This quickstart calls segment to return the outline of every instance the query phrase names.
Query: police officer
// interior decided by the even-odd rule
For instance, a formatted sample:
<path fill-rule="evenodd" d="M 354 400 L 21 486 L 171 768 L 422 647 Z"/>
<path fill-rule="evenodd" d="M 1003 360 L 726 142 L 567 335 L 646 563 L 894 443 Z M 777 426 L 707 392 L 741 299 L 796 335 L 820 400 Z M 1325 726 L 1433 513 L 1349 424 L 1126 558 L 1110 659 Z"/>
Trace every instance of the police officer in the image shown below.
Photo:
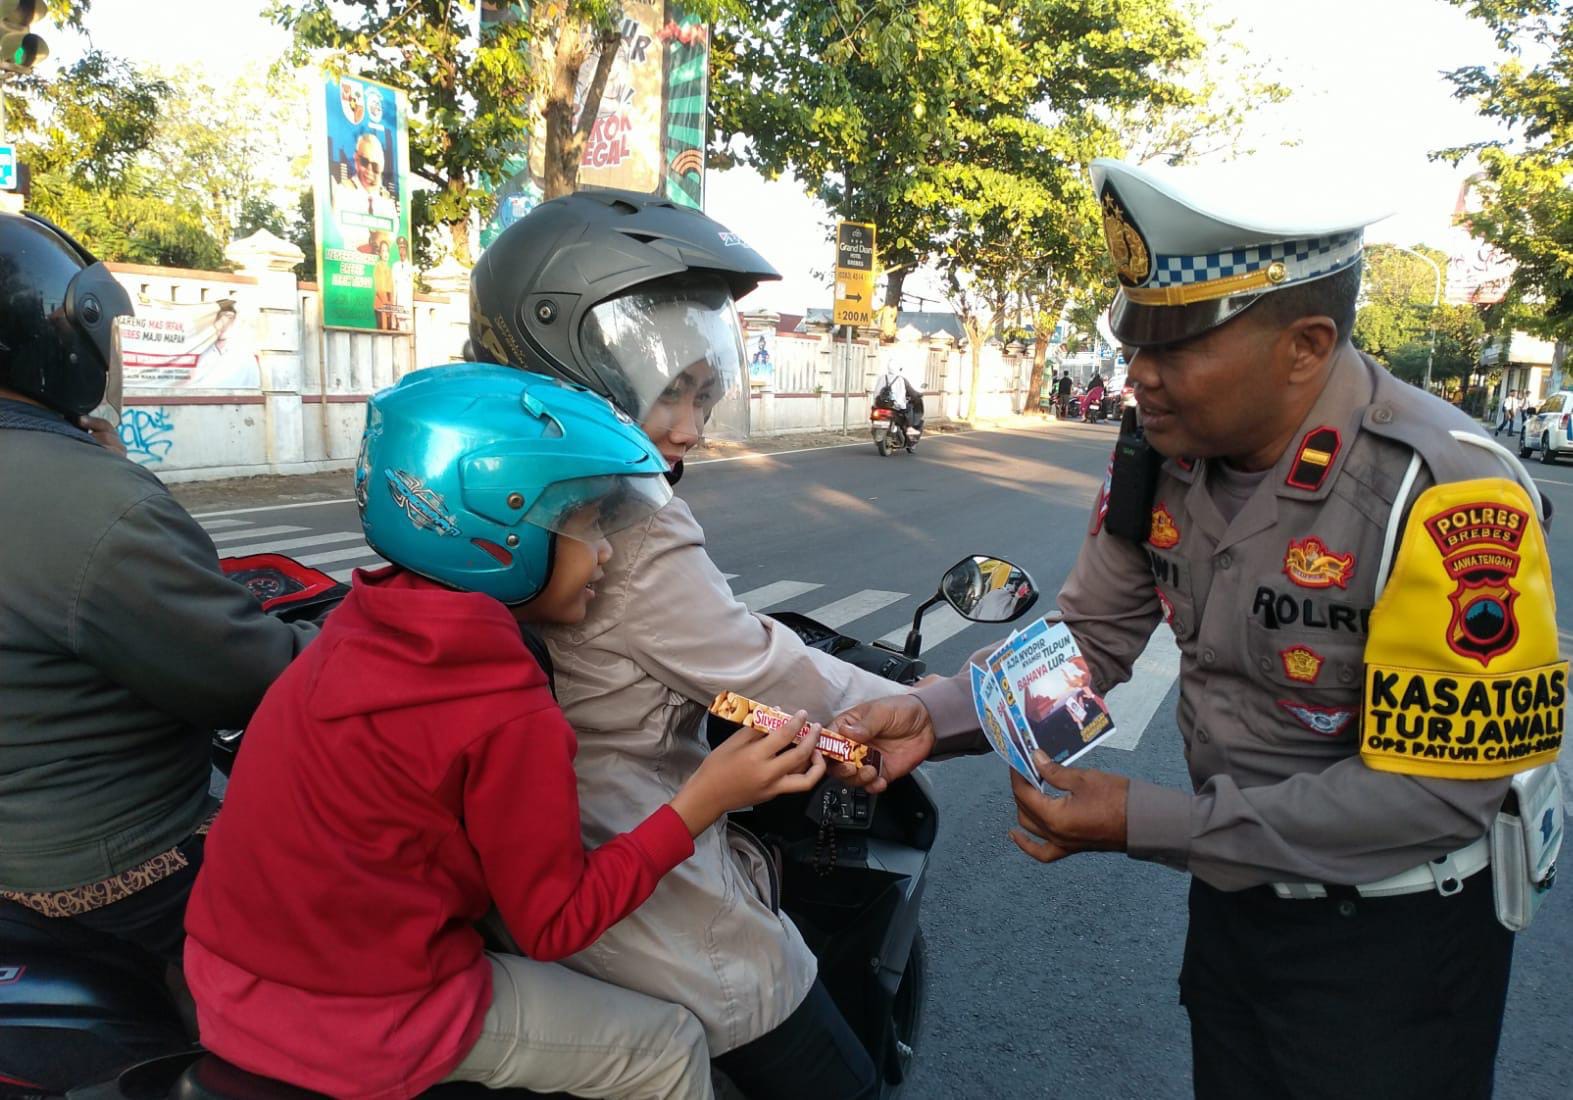
<path fill-rule="evenodd" d="M 1512 774 L 1550 758 L 1558 744 L 1565 666 L 1558 661 L 1538 496 L 1519 464 L 1452 406 L 1398 381 L 1351 346 L 1367 213 L 1241 212 L 1230 196 L 1260 204 L 1276 183 L 1238 178 L 1226 193 L 1188 189 L 1183 176 L 1100 159 L 1091 170 L 1120 287 L 1110 314 L 1114 336 L 1135 353 L 1130 368 L 1152 463 L 1119 469 L 1101 494 L 1059 605 L 1102 693 L 1126 679 L 1160 619 L 1169 621 L 1182 655 L 1178 717 L 1193 788 L 1184 791 L 1038 758 L 1039 772 L 1066 796 L 1047 798 L 1013 775 L 1022 850 L 1044 863 L 1088 851 L 1120 851 L 1190 873 L 1192 881 L 1180 993 L 1191 1019 L 1197 1096 L 1483 1097 L 1490 1094 L 1514 938 L 1496 919 L 1487 838 Z M 981 750 L 966 674 L 847 711 L 837 727 L 884 750 L 885 775 L 856 777 L 876 791 L 932 754 Z M 1542 711 L 1539 738 L 1503 734 L 1518 718 L 1498 685 L 1521 682 Z"/>
<path fill-rule="evenodd" d="M 314 625 L 289 626 L 264 614 L 245 590 L 222 575 L 212 541 L 153 474 L 127 460 L 110 425 L 86 415 L 103 401 L 112 362 L 116 324 L 132 311 L 129 297 L 106 268 L 64 232 L 32 215 L 0 214 L 0 531 L 0 912 L 9 921 L 43 921 L 59 942 L 133 958 L 139 951 L 177 966 L 181 956 L 185 899 L 200 863 L 205 825 L 217 806 L 209 792 L 211 731 L 243 726 L 274 678 L 315 633 Z"/>

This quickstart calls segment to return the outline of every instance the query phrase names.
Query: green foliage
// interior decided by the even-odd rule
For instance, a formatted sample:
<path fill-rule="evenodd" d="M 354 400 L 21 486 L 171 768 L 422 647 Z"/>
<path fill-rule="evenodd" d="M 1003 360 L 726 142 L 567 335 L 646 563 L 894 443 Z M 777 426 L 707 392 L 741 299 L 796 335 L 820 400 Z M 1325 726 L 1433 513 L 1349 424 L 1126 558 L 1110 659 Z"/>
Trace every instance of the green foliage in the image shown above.
<path fill-rule="evenodd" d="M 1429 264 L 1410 253 L 1388 245 L 1376 244 L 1366 250 L 1361 300 L 1352 337 L 1355 346 L 1388 365 L 1400 378 L 1417 383 L 1423 379 L 1429 357 L 1433 382 L 1442 383 L 1467 376 L 1475 369 L 1487 330 L 1483 311 L 1474 306 L 1440 304 L 1433 313 L 1432 302 L 1437 296 L 1437 276 Z M 1446 253 L 1418 244 L 1414 250 L 1423 253 L 1445 269 Z M 1432 340 L 1433 324 L 1435 328 L 1434 355 Z"/>
<path fill-rule="evenodd" d="M 1484 206 L 1469 222 L 1472 233 L 1503 251 L 1517 263 L 1508 294 L 1512 301 L 1537 305 L 1525 318 L 1530 328 L 1559 340 L 1573 335 L 1573 193 L 1567 185 L 1573 166 L 1573 8 L 1554 0 L 1451 0 L 1492 29 L 1503 54 L 1494 66 L 1466 66 L 1448 74 L 1458 98 L 1473 102 L 1482 115 L 1500 121 L 1513 135 L 1513 142 L 1497 141 L 1447 149 L 1437 155 L 1457 163 L 1474 154 L 1484 170 L 1477 189 Z M 1543 58 L 1537 65 L 1525 62 L 1525 50 Z"/>
<path fill-rule="evenodd" d="M 1049 263 L 1083 261 L 1086 251 L 1058 238 L 1090 225 L 1091 206 L 1080 168 L 1093 154 L 1119 151 L 1109 114 L 1118 104 L 1185 102 L 1188 93 L 1163 78 L 1166 66 L 1200 54 L 1200 40 L 1168 0 L 921 0 L 901 5 L 866 5 L 855 0 L 796 3 L 783 0 L 752 0 L 749 22 L 718 27 L 713 50 L 711 163 L 720 166 L 747 162 L 771 179 L 789 171 L 838 215 L 877 223 L 881 264 L 891 270 L 886 302 L 897 303 L 907 271 L 956 252 L 981 236 L 984 248 L 1014 251 L 1029 238 Z"/>
<path fill-rule="evenodd" d="M 320 61 L 333 71 L 350 72 L 405 90 L 410 100 L 410 170 L 437 188 L 422 208 L 426 225 L 446 227 L 454 250 L 462 257 L 468 254 L 467 229 L 472 211 L 489 212 L 491 197 L 479 184 L 483 177 L 500 178 L 505 163 L 517 154 L 531 121 L 529 113 L 538 86 L 530 65 L 531 19 L 489 23 L 479 43 L 472 34 L 474 0 L 306 0 L 302 3 L 273 0 L 265 16 L 293 33 L 293 46 L 285 61 L 296 66 Z"/>
<path fill-rule="evenodd" d="M 162 108 L 171 91 L 167 83 L 137 72 L 130 64 L 93 49 L 50 81 L 31 74 L 14 78 L 7 94 L 7 116 L 10 132 L 21 135 L 22 155 L 36 174 L 64 175 L 83 188 L 122 191 L 133 166 L 154 140 Z"/>
<path fill-rule="evenodd" d="M 226 244 L 235 236 L 245 236 L 256 227 L 245 211 L 265 209 L 308 184 L 304 136 L 310 133 L 308 89 L 302 80 L 255 72 L 227 73 L 222 79 L 214 71 L 183 67 L 158 74 L 168 91 L 150 150 L 150 162 L 160 167 L 163 193 L 175 202 L 194 211 L 215 238 Z"/>

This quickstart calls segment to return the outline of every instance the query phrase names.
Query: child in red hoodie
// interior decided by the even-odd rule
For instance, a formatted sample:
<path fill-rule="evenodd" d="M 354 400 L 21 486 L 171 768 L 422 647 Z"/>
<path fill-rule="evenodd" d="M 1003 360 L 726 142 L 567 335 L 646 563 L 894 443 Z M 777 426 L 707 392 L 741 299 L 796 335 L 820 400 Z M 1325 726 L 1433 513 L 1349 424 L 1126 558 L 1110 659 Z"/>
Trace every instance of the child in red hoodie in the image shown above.
<path fill-rule="evenodd" d="M 636 828 L 587 853 L 581 844 L 572 734 L 520 635 L 519 622 L 579 622 L 611 550 L 604 536 L 666 503 L 665 461 L 641 431 L 589 392 L 510 368 L 465 365 L 417 372 L 371 399 L 355 487 L 368 544 L 397 565 L 355 575 L 352 590 L 319 635 L 268 692 L 249 729 L 188 908 L 185 968 L 206 1046 L 241 1067 L 339 1097 L 410 1097 L 445 1079 L 589 1096 L 709 1097 L 709 1064 L 703 1031 L 689 1010 L 572 972 L 549 961 L 578 952 L 646 899 L 664 874 L 691 855 L 694 839 L 725 812 L 812 787 L 825 770 L 811 735 L 792 745 L 802 721 L 773 736 L 745 729 L 714 752 L 680 793 Z M 528 958 L 486 952 L 475 926 L 493 904 Z"/>

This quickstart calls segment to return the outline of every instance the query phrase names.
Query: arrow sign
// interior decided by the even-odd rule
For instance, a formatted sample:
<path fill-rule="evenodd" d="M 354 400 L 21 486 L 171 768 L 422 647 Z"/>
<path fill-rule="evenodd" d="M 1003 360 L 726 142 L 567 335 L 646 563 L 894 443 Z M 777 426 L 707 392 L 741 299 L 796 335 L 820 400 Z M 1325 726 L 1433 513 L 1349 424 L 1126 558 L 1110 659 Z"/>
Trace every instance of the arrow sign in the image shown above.
<path fill-rule="evenodd" d="M 872 323 L 871 303 L 874 289 L 876 229 L 873 224 L 842 221 L 837 224 L 835 292 L 833 322 L 838 325 L 868 325 Z"/>

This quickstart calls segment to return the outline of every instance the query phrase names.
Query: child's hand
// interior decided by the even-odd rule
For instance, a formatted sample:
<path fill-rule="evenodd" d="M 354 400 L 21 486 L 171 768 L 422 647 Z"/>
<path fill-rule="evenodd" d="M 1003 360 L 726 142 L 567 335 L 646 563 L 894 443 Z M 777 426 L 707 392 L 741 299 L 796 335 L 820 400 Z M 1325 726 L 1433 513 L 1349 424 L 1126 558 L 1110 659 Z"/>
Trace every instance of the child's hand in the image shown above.
<path fill-rule="evenodd" d="M 754 806 L 786 793 L 808 792 L 825 775 L 825 761 L 815 749 L 821 727 L 806 723 L 806 712 L 800 712 L 781 730 L 769 734 L 754 728 L 741 729 L 712 751 L 671 803 L 696 838 L 728 811 Z M 793 738 L 806 727 L 807 731 L 796 745 Z"/>

